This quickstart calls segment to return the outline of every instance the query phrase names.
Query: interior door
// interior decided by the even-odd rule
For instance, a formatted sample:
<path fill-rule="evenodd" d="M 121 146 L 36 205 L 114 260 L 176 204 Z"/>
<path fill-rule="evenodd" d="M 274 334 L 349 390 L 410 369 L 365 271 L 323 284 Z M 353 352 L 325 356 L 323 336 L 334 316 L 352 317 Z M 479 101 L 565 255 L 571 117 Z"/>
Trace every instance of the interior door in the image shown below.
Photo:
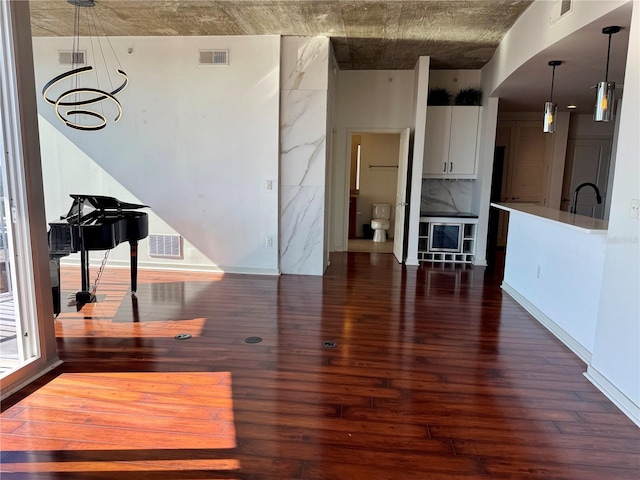
<path fill-rule="evenodd" d="M 406 128 L 400 135 L 397 184 L 395 208 L 394 245 L 393 251 L 394 255 L 399 263 L 404 263 L 404 240 L 406 220 L 407 192 L 407 179 L 409 152 L 410 129 Z"/>
<path fill-rule="evenodd" d="M 577 213 L 583 215 L 602 219 L 604 215 L 605 205 L 608 199 L 606 189 L 609 169 L 611 145 L 611 138 L 576 138 L 569 140 L 567 150 L 568 155 L 565 171 L 561 209 L 569 211 L 572 203 L 575 190 L 582 183 L 589 182 L 597 185 L 603 200 L 601 204 L 597 204 L 595 193 L 591 187 L 586 187 L 580 191 L 577 204 Z"/>

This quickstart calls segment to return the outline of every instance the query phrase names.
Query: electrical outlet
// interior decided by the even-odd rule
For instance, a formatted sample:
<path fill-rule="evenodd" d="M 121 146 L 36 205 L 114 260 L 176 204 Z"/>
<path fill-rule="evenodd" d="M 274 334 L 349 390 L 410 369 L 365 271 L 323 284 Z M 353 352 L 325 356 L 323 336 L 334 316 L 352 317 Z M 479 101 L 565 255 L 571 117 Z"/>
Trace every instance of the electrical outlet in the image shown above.
<path fill-rule="evenodd" d="M 265 180 L 265 189 L 268 191 L 272 190 L 273 186 L 272 182 L 271 180 L 267 180 L 266 182 Z"/>
<path fill-rule="evenodd" d="M 267 236 L 265 240 L 265 243 L 266 247 L 272 247 L 273 245 L 273 241 L 272 237 L 268 236 Z"/>
<path fill-rule="evenodd" d="M 636 199 L 633 199 L 631 203 L 631 209 L 630 216 L 631 218 L 640 219 L 640 200 Z"/>

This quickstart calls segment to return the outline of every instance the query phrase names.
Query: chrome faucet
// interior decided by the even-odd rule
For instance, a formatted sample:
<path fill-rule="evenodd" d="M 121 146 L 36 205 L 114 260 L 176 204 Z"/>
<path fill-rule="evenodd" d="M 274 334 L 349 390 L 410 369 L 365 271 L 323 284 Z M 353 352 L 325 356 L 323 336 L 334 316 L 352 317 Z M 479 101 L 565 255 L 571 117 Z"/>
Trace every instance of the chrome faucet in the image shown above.
<path fill-rule="evenodd" d="M 590 186 L 594 189 L 596 196 L 597 204 L 602 204 L 602 199 L 598 188 L 594 183 L 586 182 L 581 184 L 575 189 L 572 206 L 571 205 L 570 213 L 576 213 L 578 194 L 581 189 L 586 186 Z"/>

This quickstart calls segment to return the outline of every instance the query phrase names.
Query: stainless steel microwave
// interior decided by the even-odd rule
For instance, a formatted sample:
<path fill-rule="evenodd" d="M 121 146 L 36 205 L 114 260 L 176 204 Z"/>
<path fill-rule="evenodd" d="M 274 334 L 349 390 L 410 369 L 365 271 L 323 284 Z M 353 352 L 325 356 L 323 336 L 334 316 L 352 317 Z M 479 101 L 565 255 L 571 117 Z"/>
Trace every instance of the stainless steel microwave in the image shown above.
<path fill-rule="evenodd" d="M 428 250 L 432 252 L 447 252 L 458 253 L 462 251 L 463 229 L 463 225 L 455 223 L 430 223 L 429 240 L 429 245 Z"/>

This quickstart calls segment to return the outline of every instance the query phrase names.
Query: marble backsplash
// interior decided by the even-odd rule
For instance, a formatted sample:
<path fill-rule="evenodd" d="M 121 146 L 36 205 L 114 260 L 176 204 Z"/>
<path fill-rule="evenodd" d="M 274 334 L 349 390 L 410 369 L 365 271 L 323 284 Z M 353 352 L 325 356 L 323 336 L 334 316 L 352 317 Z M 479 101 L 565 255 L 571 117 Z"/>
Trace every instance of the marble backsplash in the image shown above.
<path fill-rule="evenodd" d="M 452 180 L 430 179 L 423 179 L 422 183 L 421 204 L 421 212 L 470 212 L 474 180 Z"/>

